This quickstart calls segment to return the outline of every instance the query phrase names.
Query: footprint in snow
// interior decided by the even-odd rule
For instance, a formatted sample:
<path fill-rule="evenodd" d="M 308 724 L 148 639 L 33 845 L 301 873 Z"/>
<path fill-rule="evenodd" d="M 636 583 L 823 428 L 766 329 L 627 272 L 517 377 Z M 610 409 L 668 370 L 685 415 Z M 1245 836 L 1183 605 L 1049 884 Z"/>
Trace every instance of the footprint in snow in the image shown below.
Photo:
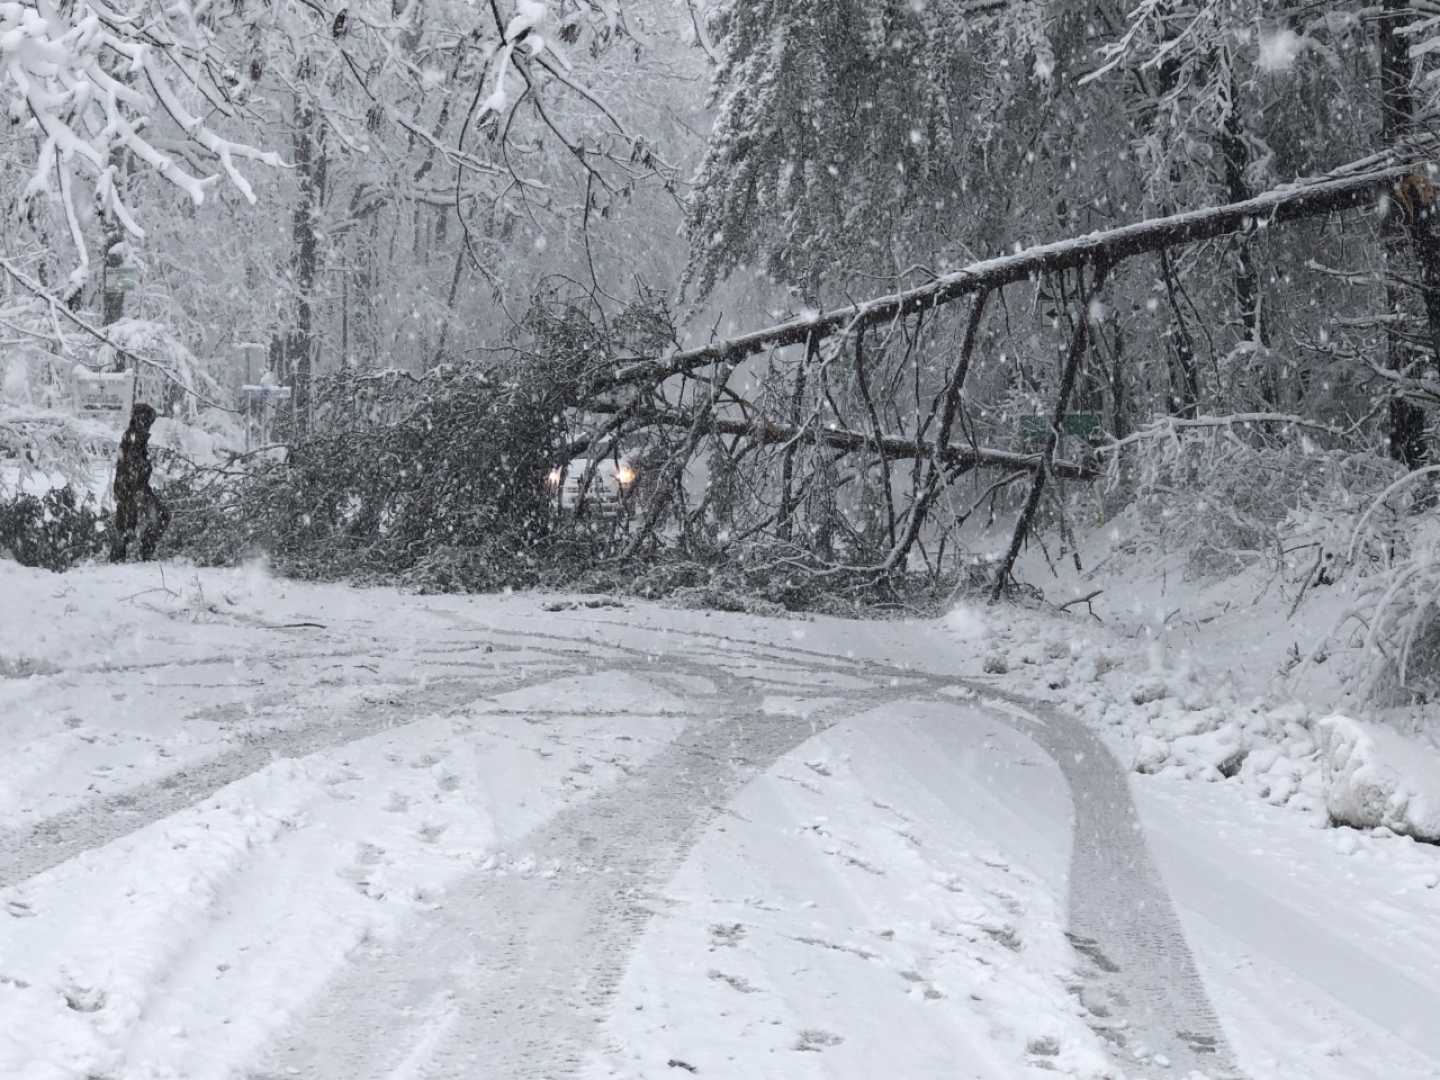
<path fill-rule="evenodd" d="M 712 968 L 707 974 L 708 979 L 724 982 L 738 992 L 745 994 L 759 993 L 758 989 L 742 977 L 728 974 Z"/>
<path fill-rule="evenodd" d="M 797 936 L 792 939 L 800 943 L 839 952 L 850 954 L 864 960 L 874 960 L 879 958 L 879 954 L 857 946 L 832 942 L 821 938 L 810 936 Z"/>
<path fill-rule="evenodd" d="M 107 1001 L 107 996 L 102 989 L 76 986 L 71 986 L 62 991 L 67 1007 L 74 1011 L 85 1013 L 94 1013 L 103 1009 Z"/>
<path fill-rule="evenodd" d="M 1102 950 L 1098 942 L 1093 939 L 1076 934 L 1067 932 L 1066 936 L 1072 946 L 1077 953 L 1089 961 L 1102 972 L 1111 973 L 1118 973 L 1120 969 Z"/>
<path fill-rule="evenodd" d="M 723 947 L 735 948 L 743 940 L 746 934 L 746 930 L 743 924 L 737 922 L 730 924 L 714 924 L 709 927 L 710 943 L 712 948 Z"/>
<path fill-rule="evenodd" d="M 826 849 L 826 854 L 841 859 L 845 864 L 875 876 L 886 877 L 885 871 L 862 858 L 842 851 L 836 848 Z"/>
<path fill-rule="evenodd" d="M 452 793 L 458 790 L 461 786 L 462 781 L 460 777 L 453 773 L 447 773 L 437 778 L 437 787 L 443 792 L 448 793 Z"/>
<path fill-rule="evenodd" d="M 358 844 L 356 860 L 357 864 L 363 866 L 372 866 L 378 864 L 383 858 L 386 850 L 381 846 L 367 841 L 363 841 Z"/>
<path fill-rule="evenodd" d="M 842 1036 L 819 1029 L 802 1029 L 793 1047 L 796 1051 L 807 1052 L 819 1052 L 825 1048 L 841 1044 L 844 1040 Z"/>
<path fill-rule="evenodd" d="M 901 978 L 914 987 L 920 989 L 925 1000 L 938 1000 L 943 998 L 944 994 L 933 986 L 919 972 L 911 970 L 904 970 L 899 972 Z"/>
<path fill-rule="evenodd" d="M 357 846 L 354 863 L 336 871 L 339 877 L 352 883 L 361 894 L 373 900 L 384 900 L 387 891 L 372 879 L 376 868 L 384 861 L 385 850 L 382 846 L 362 840 Z"/>
<path fill-rule="evenodd" d="M 993 940 L 1012 951 L 1019 952 L 1022 947 L 1022 942 L 1015 930 L 1010 926 L 992 927 L 987 926 L 980 929 Z"/>
<path fill-rule="evenodd" d="M 409 808 L 412 801 L 410 797 L 399 792 L 392 791 L 383 807 L 384 811 L 395 813 L 406 812 Z"/>
<path fill-rule="evenodd" d="M 1012 916 L 1019 917 L 1024 914 L 1024 907 L 1014 896 L 1002 890 L 991 889 L 987 890 Z"/>
<path fill-rule="evenodd" d="M 1057 1057 L 1060 1052 L 1060 1045 L 1057 1039 L 1051 1036 L 1042 1036 L 1028 1040 L 1026 1048 L 1027 1053 L 1033 1056 L 1044 1057 Z"/>

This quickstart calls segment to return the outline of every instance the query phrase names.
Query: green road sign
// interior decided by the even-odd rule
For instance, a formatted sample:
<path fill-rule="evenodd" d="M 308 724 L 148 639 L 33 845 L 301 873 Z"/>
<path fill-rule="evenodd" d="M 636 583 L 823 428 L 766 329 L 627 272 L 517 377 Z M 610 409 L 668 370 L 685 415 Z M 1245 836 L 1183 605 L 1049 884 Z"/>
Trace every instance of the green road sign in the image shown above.
<path fill-rule="evenodd" d="M 1063 435 L 1087 439 L 1101 431 L 1101 417 L 1094 413 L 1072 413 L 1064 416 L 1061 423 L 1061 431 Z M 1049 432 L 1051 420 L 1048 416 L 1034 415 L 1020 416 L 1018 427 L 1022 442 L 1028 446 L 1038 446 L 1043 444 Z"/>

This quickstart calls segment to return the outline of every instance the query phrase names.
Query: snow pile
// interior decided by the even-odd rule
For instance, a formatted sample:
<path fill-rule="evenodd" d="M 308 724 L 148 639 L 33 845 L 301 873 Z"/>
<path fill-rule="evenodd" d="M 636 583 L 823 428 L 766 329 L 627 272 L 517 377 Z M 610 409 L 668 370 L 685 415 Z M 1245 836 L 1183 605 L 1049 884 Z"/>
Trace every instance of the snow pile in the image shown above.
<path fill-rule="evenodd" d="M 1269 706 L 1260 700 L 1242 701 L 1232 686 L 1187 664 L 1170 664 L 1148 638 L 1127 639 L 1099 624 L 1043 618 L 1032 612 L 1016 611 L 990 626 L 978 671 L 965 664 L 961 673 L 1031 696 L 1052 701 L 1097 728 L 1111 733 L 1122 761 L 1129 755 L 1135 771 L 1146 774 L 1217 782 L 1234 778 L 1265 801 L 1318 814 L 1323 809 L 1324 799 L 1313 713 L 1302 705 Z M 973 647 L 974 636 L 954 631 L 952 615 L 945 620 L 947 632 Z"/>
<path fill-rule="evenodd" d="M 975 642 L 983 638 L 984 650 L 976 660 L 962 660 L 960 675 L 1052 702 L 1109 734 L 1122 761 L 1129 752 L 1133 769 L 1142 774 L 1215 782 L 1234 780 L 1262 800 L 1363 829 L 1383 828 L 1422 840 L 1440 843 L 1440 757 L 1431 746 L 1386 727 L 1331 715 L 1294 701 L 1276 706 L 1260 699 L 1242 700 L 1234 687 L 1213 673 L 1166 661 L 1158 650 L 1089 622 L 1058 620 L 1021 610 L 987 626 L 952 613 L 942 625 L 973 656 Z"/>
<path fill-rule="evenodd" d="M 983 614 L 976 608 L 960 604 L 947 614 L 944 621 L 947 631 L 955 638 L 962 641 L 981 641 L 987 636 L 989 629 Z"/>
<path fill-rule="evenodd" d="M 1440 763 L 1420 745 L 1394 731 L 1337 714 L 1324 719 L 1316 726 L 1321 741 L 1325 804 L 1332 822 L 1360 828 L 1384 828 L 1425 841 L 1440 844 Z"/>

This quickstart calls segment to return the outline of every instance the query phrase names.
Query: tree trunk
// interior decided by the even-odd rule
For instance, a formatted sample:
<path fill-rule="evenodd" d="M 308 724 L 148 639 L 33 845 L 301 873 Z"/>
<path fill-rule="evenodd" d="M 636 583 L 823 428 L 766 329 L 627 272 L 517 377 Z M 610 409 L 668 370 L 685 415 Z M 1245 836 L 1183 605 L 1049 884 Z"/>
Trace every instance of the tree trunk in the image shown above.
<path fill-rule="evenodd" d="M 783 449 L 781 476 L 781 499 L 777 522 L 777 536 L 782 541 L 793 542 L 793 500 L 794 464 L 799 442 L 793 441 Z M 805 353 L 796 372 L 790 404 L 789 422 L 794 430 L 799 430 L 802 422 L 804 399 L 809 365 L 818 352 L 818 337 L 808 343 Z"/>
<path fill-rule="evenodd" d="M 292 273 L 294 293 L 293 319 L 285 343 L 287 375 L 292 387 L 294 430 L 298 435 L 307 431 L 311 404 L 312 363 L 315 352 L 315 321 L 314 306 L 315 284 L 319 266 L 319 238 L 316 226 L 324 196 L 326 161 L 322 130 L 312 103 L 297 101 L 293 142 L 294 162 L 298 184 L 297 198 L 292 218 Z"/>
<path fill-rule="evenodd" d="M 1412 16 L 1408 0 L 1384 0 L 1377 28 L 1380 59 L 1382 149 L 1392 148 L 1412 129 L 1414 104 L 1411 88 L 1413 66 L 1409 53 L 1410 39 L 1400 32 Z M 1390 399 L 1388 411 L 1388 445 L 1390 456 L 1413 470 L 1423 467 L 1428 457 L 1424 436 L 1424 413 L 1420 407 L 1398 395 Z M 1397 203 L 1382 232 L 1386 267 L 1385 295 L 1387 315 L 1399 314 L 1403 306 L 1403 289 L 1396 281 L 1395 263 L 1403 259 L 1405 233 L 1409 231 L 1414 239 L 1422 230 L 1428 238 L 1430 230 L 1420 224 L 1420 208 Z M 1394 320 L 1386 322 L 1386 349 L 1385 366 L 1395 371 L 1407 368 L 1410 355 Z M 1415 243 L 1420 262 L 1432 341 L 1440 327 L 1440 307 L 1432 296 L 1431 283 L 1423 281 L 1427 260 L 1424 253 L 1427 246 L 1433 251 L 1433 242 L 1421 241 Z M 1419 228 L 1406 229 L 1411 222 Z"/>
<path fill-rule="evenodd" d="M 123 227 L 114 212 L 106 212 L 103 217 L 104 273 L 102 296 L 102 325 L 108 326 L 118 321 L 123 315 L 126 291 L 117 271 L 123 266 L 126 260 L 125 249 L 126 235 Z M 114 182 L 118 187 L 127 162 L 124 148 L 117 146 L 111 149 L 108 162 L 115 172 Z"/>
<path fill-rule="evenodd" d="M 638 424 L 690 429 L 698 423 L 702 434 L 734 436 L 757 445 L 774 445 L 792 442 L 855 453 L 876 449 L 876 438 L 865 432 L 812 425 L 797 429 L 754 413 L 743 420 L 698 415 L 699 405 L 691 413 L 638 407 L 632 414 Z M 1040 467 L 1043 456 L 952 443 L 948 445 L 887 434 L 879 441 L 887 457 L 896 460 L 939 458 L 954 474 L 978 467 L 1003 468 L 1012 471 L 1029 471 Z M 1056 460 L 1047 467 L 1053 476 L 1069 479 L 1092 480 L 1098 476 L 1097 467 Z M 571 441 L 557 455 L 562 461 L 583 455 L 595 445 L 594 439 L 589 436 Z M 615 414 L 628 407 L 609 402 L 590 402 L 586 407 L 597 414 Z M 709 404 L 703 407 L 713 413 Z"/>
<path fill-rule="evenodd" d="M 1281 187 L 1242 202 L 1190 211 L 1035 247 L 975 263 L 908 290 L 710 344 L 661 357 L 643 358 L 624 365 L 596 387 L 601 390 L 639 383 L 654 382 L 721 363 L 734 363 L 766 350 L 842 334 L 935 308 L 966 296 L 1051 273 L 1104 262 L 1113 267 L 1124 259 L 1251 229 L 1262 219 L 1271 226 L 1373 204 L 1375 196 L 1418 167 L 1414 161 L 1354 174 Z"/>
<path fill-rule="evenodd" d="M 1236 98 L 1238 89 L 1232 59 L 1227 50 L 1222 50 L 1216 60 L 1225 67 L 1228 100 L 1218 136 L 1218 142 L 1223 162 L 1226 200 L 1230 202 L 1240 202 L 1252 196 L 1245 176 L 1249 163 L 1249 151 Z M 1261 290 L 1249 237 L 1236 235 L 1234 249 L 1233 287 L 1237 310 L 1245 340 L 1264 345 L 1264 330 L 1261 324 Z M 1279 407 L 1279 386 L 1275 371 L 1267 368 L 1259 373 L 1259 395 L 1266 409 L 1274 409 Z"/>
<path fill-rule="evenodd" d="M 1166 249 L 1161 248 L 1159 255 L 1162 277 L 1174 321 L 1166 336 L 1173 350 L 1173 361 L 1170 372 L 1171 391 L 1168 397 L 1169 413 L 1184 418 L 1194 418 L 1199 412 L 1199 374 L 1194 345 L 1179 299 L 1178 284 Z"/>

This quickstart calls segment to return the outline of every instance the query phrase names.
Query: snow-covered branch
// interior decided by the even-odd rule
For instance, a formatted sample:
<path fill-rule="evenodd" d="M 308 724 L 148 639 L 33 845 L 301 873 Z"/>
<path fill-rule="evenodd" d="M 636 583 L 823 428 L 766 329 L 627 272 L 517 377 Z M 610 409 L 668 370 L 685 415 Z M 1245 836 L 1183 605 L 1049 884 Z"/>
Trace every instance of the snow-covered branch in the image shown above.
<path fill-rule="evenodd" d="M 612 386 L 659 380 L 718 364 L 732 363 L 767 350 L 829 337 L 927 311 L 966 296 L 1048 274 L 1104 262 L 1112 265 L 1134 256 L 1236 233 L 1248 234 L 1270 226 L 1371 205 L 1401 177 L 1427 169 L 1425 160 L 1409 160 L 1356 173 L 1285 185 L 1250 199 L 1128 224 L 1117 228 L 1044 244 L 972 264 L 911 289 L 658 358 L 641 359 L 619 367 L 611 378 Z"/>
<path fill-rule="evenodd" d="M 1251 412 L 1216 416 L 1204 416 L 1191 418 L 1165 417 L 1123 438 L 1098 446 L 1097 453 L 1113 454 L 1125 447 L 1141 442 L 1175 438 L 1181 430 L 1201 428 L 1228 428 L 1247 425 L 1277 426 L 1285 428 L 1298 427 L 1339 438 L 1351 438 L 1355 433 L 1354 429 L 1336 428 L 1299 415 L 1263 412 Z"/>
<path fill-rule="evenodd" d="M 55 327 L 54 340 L 63 344 L 64 338 L 58 323 L 62 318 L 72 324 L 85 335 L 110 348 L 117 354 L 132 357 L 135 362 L 153 370 L 204 406 L 227 412 L 237 411 L 202 394 L 193 386 L 178 378 L 168 365 L 144 355 L 136 349 L 115 340 L 109 333 L 78 315 L 50 291 L 7 258 L 0 256 L 0 270 L 24 290 L 46 304 Z"/>
<path fill-rule="evenodd" d="M 125 203 L 115 179 L 116 162 L 122 150 L 183 191 L 197 205 L 220 177 L 198 175 L 161 150 L 144 132 L 158 116 L 165 115 L 218 166 L 250 201 L 254 193 L 234 163 L 237 157 L 275 167 L 283 164 L 277 155 L 223 138 L 187 106 L 172 77 L 192 84 L 185 57 L 214 47 L 209 34 L 185 0 L 164 5 L 141 0 L 125 11 L 99 0 L 81 0 L 73 6 L 57 7 L 45 0 L 9 0 L 0 4 L 0 93 L 12 118 L 26 121 L 41 138 L 32 176 L 23 193 L 22 207 L 39 197 L 57 198 L 67 221 L 79 264 L 71 279 L 72 289 L 83 285 L 90 263 L 83 230 L 87 198 L 97 209 L 112 214 L 133 236 L 144 236 L 140 224 Z"/>
<path fill-rule="evenodd" d="M 643 408 L 633 415 L 644 423 L 662 426 L 699 429 L 705 433 L 743 437 L 758 445 L 806 444 L 844 451 L 861 452 L 879 448 L 889 459 L 933 459 L 954 470 L 964 471 L 977 467 L 999 467 L 1030 472 L 1046 464 L 1043 455 L 1022 453 L 952 443 L 940 445 L 930 441 L 883 434 L 878 437 L 872 434 L 812 424 L 795 427 L 755 413 L 744 419 L 730 419 L 719 417 L 697 418 L 693 413 Z M 1068 479 L 1095 479 L 1096 469 L 1083 464 L 1058 460 L 1047 465 L 1051 475 Z M 566 458 L 588 451 L 594 441 L 588 436 L 574 441 L 563 453 Z M 590 403 L 594 412 L 609 412 L 619 407 Z"/>

